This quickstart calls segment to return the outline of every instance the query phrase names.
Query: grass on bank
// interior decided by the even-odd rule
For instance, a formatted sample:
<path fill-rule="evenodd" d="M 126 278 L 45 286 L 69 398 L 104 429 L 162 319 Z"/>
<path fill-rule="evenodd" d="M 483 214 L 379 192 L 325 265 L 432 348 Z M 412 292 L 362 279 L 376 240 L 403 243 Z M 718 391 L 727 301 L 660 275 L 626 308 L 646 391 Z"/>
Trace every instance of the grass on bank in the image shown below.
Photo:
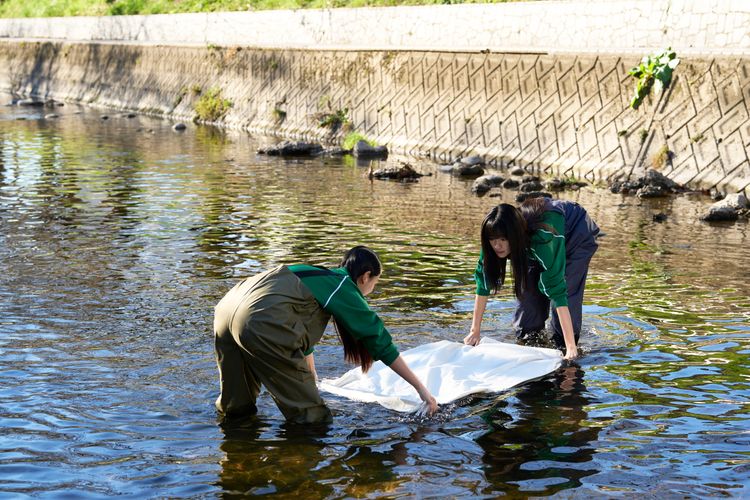
<path fill-rule="evenodd" d="M 412 5 L 424 5 L 474 3 L 504 3 L 515 0 L 411 0 L 404 1 L 385 0 L 0 0 L 0 17 L 5 18 L 127 15 L 163 14 L 201 12 L 238 11 L 289 9 L 302 9 Z"/>

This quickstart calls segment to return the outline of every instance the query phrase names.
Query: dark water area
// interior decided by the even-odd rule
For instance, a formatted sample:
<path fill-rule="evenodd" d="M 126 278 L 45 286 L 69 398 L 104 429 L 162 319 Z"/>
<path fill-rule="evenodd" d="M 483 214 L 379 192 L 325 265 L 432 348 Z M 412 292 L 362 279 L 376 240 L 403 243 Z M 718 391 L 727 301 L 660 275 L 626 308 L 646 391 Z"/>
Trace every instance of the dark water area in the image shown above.
<path fill-rule="evenodd" d="M 412 184 L 367 180 L 366 169 L 347 158 L 291 160 L 255 156 L 260 139 L 198 126 L 177 134 L 168 122 L 146 117 L 132 118 L 69 105 L 55 110 L 60 119 L 42 119 L 47 110 L 0 107 L 0 498 L 44 497 L 209 498 L 272 494 L 308 498 L 369 497 L 483 497 L 512 496 L 691 498 L 750 496 L 750 229 L 745 222 L 716 226 L 697 221 L 711 201 L 696 194 L 661 200 L 640 200 L 589 188 L 563 195 L 584 205 L 606 234 L 590 269 L 584 312 L 583 356 L 578 363 L 504 393 L 478 396 L 442 408 L 435 418 L 426 420 L 324 394 L 336 417 L 331 426 L 307 428 L 287 425 L 266 392 L 259 397 L 260 417 L 222 427 L 212 404 L 219 390 L 211 330 L 213 305 L 239 279 L 283 262 L 335 265 L 345 249 L 356 244 L 369 244 L 382 256 L 385 274 L 371 300 L 402 350 L 439 339 L 460 340 L 468 333 L 473 303 L 472 274 L 478 251 L 478 223 L 493 204 L 514 199 L 514 191 L 480 199 L 469 192 L 471 183 L 440 173 L 434 164 L 415 164 L 427 176 Z M 513 301 L 508 291 L 490 301 L 483 334 L 510 343 Z M 320 377 L 333 378 L 348 370 L 334 333 L 329 331 L 315 353 Z M 663 223 L 652 220 L 657 212 L 668 215 Z"/>

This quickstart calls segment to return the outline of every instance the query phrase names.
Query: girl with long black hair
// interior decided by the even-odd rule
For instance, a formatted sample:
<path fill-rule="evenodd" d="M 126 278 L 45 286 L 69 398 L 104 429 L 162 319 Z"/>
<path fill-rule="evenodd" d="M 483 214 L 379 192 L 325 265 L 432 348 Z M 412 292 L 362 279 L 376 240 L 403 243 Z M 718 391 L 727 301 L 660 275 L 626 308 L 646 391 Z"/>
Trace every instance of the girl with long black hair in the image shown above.
<path fill-rule="evenodd" d="M 504 203 L 493 208 L 482 221 L 480 258 L 475 271 L 476 295 L 471 330 L 463 342 L 469 345 L 477 345 L 481 337 L 481 322 L 490 293 L 495 293 L 504 284 L 507 261 L 511 263 L 514 293 L 518 301 L 513 320 L 518 339 L 522 341 L 544 329 L 551 305 L 553 310 L 552 327 L 552 338 L 558 348 L 564 352 L 567 360 L 578 356 L 577 345 L 581 329 L 583 296 L 589 263 L 598 246 L 599 228 L 590 218 L 583 207 L 573 202 L 543 198 L 533 198 L 523 202 L 519 208 Z"/>
<path fill-rule="evenodd" d="M 365 373 L 374 361 L 380 360 L 415 388 L 430 415 L 436 411 L 437 404 L 433 396 L 402 359 L 381 319 L 368 307 L 365 297 L 373 291 L 381 274 L 381 264 L 374 251 L 358 245 L 347 252 L 338 268 L 330 269 L 302 264 L 282 266 L 241 281 L 224 296 L 215 309 L 214 325 L 216 357 L 220 375 L 221 393 L 216 401 L 216 408 L 225 416 L 253 414 L 257 412 L 256 401 L 261 384 L 268 390 L 287 420 L 305 423 L 330 421 L 332 416 L 317 390 L 313 347 L 320 339 L 331 316 L 344 348 L 344 359 L 359 365 Z"/>

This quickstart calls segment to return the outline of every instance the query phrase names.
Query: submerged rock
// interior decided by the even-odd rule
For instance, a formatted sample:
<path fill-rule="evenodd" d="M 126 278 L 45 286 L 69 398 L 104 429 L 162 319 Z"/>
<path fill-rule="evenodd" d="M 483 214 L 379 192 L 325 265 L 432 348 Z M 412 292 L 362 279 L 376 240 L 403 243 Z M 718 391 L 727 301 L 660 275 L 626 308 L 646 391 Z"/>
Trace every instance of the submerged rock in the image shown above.
<path fill-rule="evenodd" d="M 527 199 L 543 197 L 552 198 L 552 194 L 547 192 L 535 191 L 533 192 L 523 192 L 518 194 L 515 198 L 517 202 L 521 203 Z"/>
<path fill-rule="evenodd" d="M 504 178 L 498 175 L 490 174 L 488 175 L 484 175 L 476 179 L 473 184 L 471 189 L 473 193 L 480 195 L 486 193 L 493 187 L 503 184 Z"/>
<path fill-rule="evenodd" d="M 369 176 L 379 179 L 391 179 L 405 181 L 415 181 L 420 177 L 425 176 L 414 170 L 412 166 L 406 163 L 395 166 L 387 167 L 373 171 Z"/>
<path fill-rule="evenodd" d="M 355 157 L 362 158 L 387 158 L 388 154 L 388 148 L 385 146 L 373 146 L 364 140 L 359 140 L 352 149 L 352 153 Z"/>
<path fill-rule="evenodd" d="M 261 148 L 257 150 L 257 154 L 264 154 L 274 156 L 315 156 L 321 153 L 324 148 L 318 143 L 294 142 L 286 141 L 267 148 Z"/>
<path fill-rule="evenodd" d="M 459 162 L 462 165 L 470 167 L 479 165 L 480 166 L 484 166 L 485 162 L 483 158 L 479 156 L 471 156 L 469 157 L 460 159 Z"/>
<path fill-rule="evenodd" d="M 483 175 L 485 171 L 483 167 L 483 163 L 471 164 L 465 164 L 461 162 L 458 162 L 453 165 L 452 174 L 462 177 L 478 177 Z"/>
<path fill-rule="evenodd" d="M 519 187 L 520 186 L 520 182 L 519 181 L 515 179 L 509 178 L 510 179 L 506 179 L 502 184 L 502 187 L 506 189 L 515 189 Z"/>
<path fill-rule="evenodd" d="M 545 188 L 539 180 L 533 180 L 529 182 L 525 182 L 520 185 L 520 191 L 527 193 L 540 191 Z"/>
<path fill-rule="evenodd" d="M 742 192 L 728 195 L 723 199 L 710 206 L 707 213 L 700 217 L 701 220 L 710 222 L 723 221 L 737 221 L 742 213 L 743 216 L 750 207 L 748 200 Z"/>
<path fill-rule="evenodd" d="M 172 128 L 176 131 L 183 131 L 187 128 L 186 124 L 182 123 L 183 122 L 179 122 L 175 124 L 174 124 Z"/>
<path fill-rule="evenodd" d="M 45 105 L 45 101 L 43 101 L 31 98 L 27 98 L 25 99 L 21 99 L 15 102 L 17 106 L 21 106 L 40 107 Z"/>
<path fill-rule="evenodd" d="M 634 193 L 641 198 L 649 198 L 666 196 L 685 191 L 684 186 L 678 184 L 654 169 L 650 169 L 642 176 L 635 180 L 618 180 L 613 182 L 610 186 L 610 191 L 614 193 L 628 194 Z"/>

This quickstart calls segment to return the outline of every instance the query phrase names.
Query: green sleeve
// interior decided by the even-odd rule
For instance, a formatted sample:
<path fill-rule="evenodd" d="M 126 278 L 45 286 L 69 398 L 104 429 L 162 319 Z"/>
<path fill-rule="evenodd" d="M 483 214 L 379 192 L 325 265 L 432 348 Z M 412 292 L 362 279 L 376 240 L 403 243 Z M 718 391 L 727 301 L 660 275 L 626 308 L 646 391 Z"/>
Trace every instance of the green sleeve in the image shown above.
<path fill-rule="evenodd" d="M 351 279 L 346 279 L 341 287 L 331 298 L 324 310 L 336 318 L 356 339 L 361 340 L 374 360 L 380 360 L 388 366 L 398 357 L 399 353 L 382 321 L 376 313 L 370 309 L 365 299 Z"/>
<path fill-rule="evenodd" d="M 545 214 L 544 222 L 553 228 L 557 234 L 543 229 L 537 230 L 531 240 L 531 254 L 542 266 L 538 287 L 541 292 L 551 300 L 554 308 L 568 305 L 567 284 L 565 279 L 566 261 L 566 255 L 564 231 L 564 216 L 556 212 L 550 211 Z"/>
<path fill-rule="evenodd" d="M 491 292 L 484 271 L 484 259 L 483 248 L 480 253 L 477 265 L 474 274 L 474 278 L 476 285 L 476 295 L 489 296 Z"/>

